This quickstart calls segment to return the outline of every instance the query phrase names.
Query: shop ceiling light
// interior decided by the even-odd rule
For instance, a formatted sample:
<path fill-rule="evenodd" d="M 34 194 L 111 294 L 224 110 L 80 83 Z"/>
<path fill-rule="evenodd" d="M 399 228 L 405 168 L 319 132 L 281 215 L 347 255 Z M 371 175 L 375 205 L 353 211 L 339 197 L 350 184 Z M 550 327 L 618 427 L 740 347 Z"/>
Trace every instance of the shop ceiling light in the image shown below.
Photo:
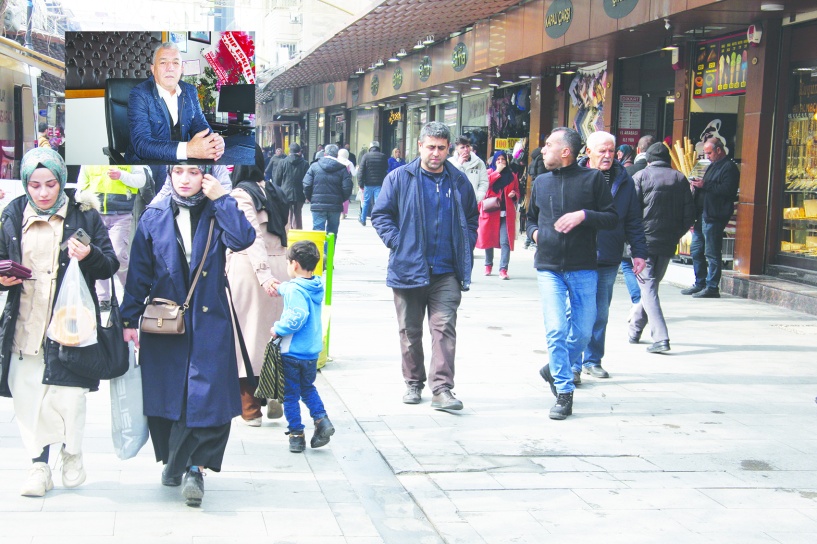
<path fill-rule="evenodd" d="M 427 93 L 425 92 L 424 92 L 421 91 L 416 94 L 420 95 L 427 95 Z"/>
<path fill-rule="evenodd" d="M 442 91 L 438 90 L 440 89 L 432 89 L 429 91 L 437 93 Z"/>
<path fill-rule="evenodd" d="M 365 73 L 364 69 L 361 67 L 359 67 L 357 71 L 355 73 L 359 75 L 361 75 Z"/>
<path fill-rule="evenodd" d="M 402 100 L 408 99 L 408 96 L 406 95 L 402 95 L 397 98 L 404 99 Z"/>
<path fill-rule="evenodd" d="M 782 11 L 786 8 L 783 4 L 773 3 L 762 3 L 761 6 L 761 11 L 771 12 L 772 11 Z"/>
<path fill-rule="evenodd" d="M 428 45 L 433 44 L 434 42 L 434 36 L 432 35 L 428 35 L 423 42 L 423 44 Z"/>
<path fill-rule="evenodd" d="M 530 79 L 531 76 L 527 75 L 518 75 L 519 79 Z"/>
<path fill-rule="evenodd" d="M 459 94 L 461 92 L 458 90 L 451 90 L 451 93 Z"/>
<path fill-rule="evenodd" d="M 392 63 L 399 62 L 399 58 L 395 55 L 394 55 L 388 59 L 388 62 Z"/>
<path fill-rule="evenodd" d="M 401 48 L 401 49 L 397 54 L 396 56 L 401 58 L 407 56 L 407 54 L 408 54 L 404 48 Z"/>
<path fill-rule="evenodd" d="M 491 87 L 499 87 L 499 84 L 495 83 L 489 83 L 488 86 Z"/>
<path fill-rule="evenodd" d="M 376 67 L 381 67 L 385 64 L 382 58 L 380 58 L 375 64 Z"/>
<path fill-rule="evenodd" d="M 477 86 L 470 86 L 471 90 L 481 90 L 481 87 Z"/>
<path fill-rule="evenodd" d="M 424 47 L 423 42 L 419 40 L 418 40 L 417 44 L 414 47 L 415 50 L 423 49 Z"/>
<path fill-rule="evenodd" d="M 484 80 L 481 78 L 479 78 L 475 77 L 470 80 L 480 82 Z"/>
<path fill-rule="evenodd" d="M 502 83 L 507 84 L 513 84 L 514 82 L 510 80 L 503 80 Z"/>

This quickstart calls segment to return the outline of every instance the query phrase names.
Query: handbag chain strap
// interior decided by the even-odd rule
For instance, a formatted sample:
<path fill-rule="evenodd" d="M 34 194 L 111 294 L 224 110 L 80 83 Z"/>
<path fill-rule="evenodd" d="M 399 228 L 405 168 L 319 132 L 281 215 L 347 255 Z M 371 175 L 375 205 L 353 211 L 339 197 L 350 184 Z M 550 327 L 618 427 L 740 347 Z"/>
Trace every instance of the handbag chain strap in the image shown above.
<path fill-rule="evenodd" d="M 215 218 L 214 216 L 211 220 L 206 244 L 202 259 L 197 270 L 187 296 L 182 306 L 181 310 L 182 316 L 189 307 L 189 305 L 191 298 L 204 266 L 211 242 L 214 228 Z"/>

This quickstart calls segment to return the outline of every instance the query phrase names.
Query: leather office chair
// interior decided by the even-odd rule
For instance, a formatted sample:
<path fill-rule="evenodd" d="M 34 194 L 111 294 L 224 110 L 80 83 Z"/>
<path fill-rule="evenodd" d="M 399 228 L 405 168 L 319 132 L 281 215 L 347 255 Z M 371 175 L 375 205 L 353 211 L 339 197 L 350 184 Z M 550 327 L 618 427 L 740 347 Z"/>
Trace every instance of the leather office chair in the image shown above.
<path fill-rule="evenodd" d="M 105 94 L 104 98 L 108 146 L 103 148 L 103 152 L 109 159 L 111 165 L 126 164 L 124 155 L 130 142 L 130 132 L 128 122 L 128 100 L 131 90 L 146 78 L 108 78 L 105 84 Z"/>

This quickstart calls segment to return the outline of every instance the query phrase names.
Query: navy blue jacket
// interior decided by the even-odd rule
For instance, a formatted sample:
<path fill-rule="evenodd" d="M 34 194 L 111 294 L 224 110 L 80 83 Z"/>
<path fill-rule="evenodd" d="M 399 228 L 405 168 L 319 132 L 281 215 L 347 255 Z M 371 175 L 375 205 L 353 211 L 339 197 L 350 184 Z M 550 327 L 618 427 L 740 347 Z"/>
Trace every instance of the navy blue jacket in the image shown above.
<path fill-rule="evenodd" d="M 171 127 L 172 119 L 166 113 L 152 76 L 132 89 L 128 100 L 128 119 L 130 131 L 130 141 L 124 158 L 131 164 L 147 161 L 157 161 L 165 163 L 177 163 L 176 152 L 179 141 L 171 141 Z M 182 141 L 187 142 L 197 133 L 206 129 L 212 130 L 203 116 L 196 89 L 193 85 L 180 81 L 181 94 L 179 98 L 179 119 Z"/>
<path fill-rule="evenodd" d="M 349 199 L 353 189 L 353 184 L 351 175 L 345 165 L 330 157 L 325 156 L 310 166 L 303 180 L 304 195 L 311 203 L 310 210 L 321 212 L 342 212 L 344 201 Z"/>
<path fill-rule="evenodd" d="M 387 286 L 394 288 L 416 288 L 430 285 L 430 274 L 426 256 L 426 233 L 419 157 L 408 164 L 389 173 L 385 178 L 382 189 L 372 212 L 372 224 L 380 237 L 390 250 L 387 278 Z M 467 291 L 470 287 L 473 262 L 473 251 L 476 244 L 479 213 L 473 188 L 468 178 L 448 161 L 444 161 L 444 166 L 454 190 L 452 223 L 456 226 L 453 238 L 456 269 L 455 273 L 463 291 Z"/>
<path fill-rule="evenodd" d="M 142 372 L 144 414 L 178 421 L 185 406 L 187 427 L 209 427 L 223 425 L 242 412 L 231 313 L 226 291 L 225 263 L 227 250 L 242 251 L 254 243 L 256 232 L 231 196 L 225 195 L 214 201 L 206 200 L 192 240 L 191 260 L 188 266 L 174 217 L 176 209 L 169 196 L 147 206 L 140 219 L 133 239 L 128 277 L 120 310 L 126 327 L 137 328 L 148 298 L 164 298 L 183 304 L 192 280 L 204 254 L 211 218 L 215 217 L 213 236 L 202 273 L 193 293 L 188 311 L 184 315 L 185 333 L 181 335 L 140 334 L 140 361 Z"/>
<path fill-rule="evenodd" d="M 597 263 L 601 266 L 618 266 L 621 262 L 625 241 L 630 245 L 632 257 L 647 259 L 648 251 L 643 225 L 643 216 L 641 203 L 635 189 L 634 181 L 619 161 L 614 160 L 611 170 L 611 183 L 610 187 L 614 206 L 620 220 L 613 229 L 597 231 Z M 589 159 L 585 158 L 579 161 L 580 166 L 587 167 Z"/>

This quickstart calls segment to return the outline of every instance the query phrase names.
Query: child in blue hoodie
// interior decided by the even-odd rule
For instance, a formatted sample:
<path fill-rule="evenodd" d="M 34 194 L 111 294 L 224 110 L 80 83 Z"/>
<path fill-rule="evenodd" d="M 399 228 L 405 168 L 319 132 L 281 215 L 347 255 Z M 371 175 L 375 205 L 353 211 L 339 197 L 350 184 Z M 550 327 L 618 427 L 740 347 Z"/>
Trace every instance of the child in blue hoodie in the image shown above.
<path fill-rule="evenodd" d="M 326 413 L 324 406 L 314 384 L 317 371 L 317 359 L 322 349 L 321 305 L 324 293 L 324 286 L 321 278 L 312 274 L 320 258 L 319 250 L 312 241 L 302 240 L 291 245 L 287 251 L 288 275 L 293 280 L 276 285 L 279 294 L 283 297 L 284 307 L 281 318 L 272 325 L 271 333 L 273 338 L 282 337 L 281 350 L 284 374 L 284 411 L 288 424 L 289 448 L 292 453 L 299 453 L 305 450 L 304 426 L 301 420 L 299 400 L 303 401 L 308 408 L 315 425 L 315 431 L 310 443 L 313 449 L 327 444 L 335 430 Z"/>

